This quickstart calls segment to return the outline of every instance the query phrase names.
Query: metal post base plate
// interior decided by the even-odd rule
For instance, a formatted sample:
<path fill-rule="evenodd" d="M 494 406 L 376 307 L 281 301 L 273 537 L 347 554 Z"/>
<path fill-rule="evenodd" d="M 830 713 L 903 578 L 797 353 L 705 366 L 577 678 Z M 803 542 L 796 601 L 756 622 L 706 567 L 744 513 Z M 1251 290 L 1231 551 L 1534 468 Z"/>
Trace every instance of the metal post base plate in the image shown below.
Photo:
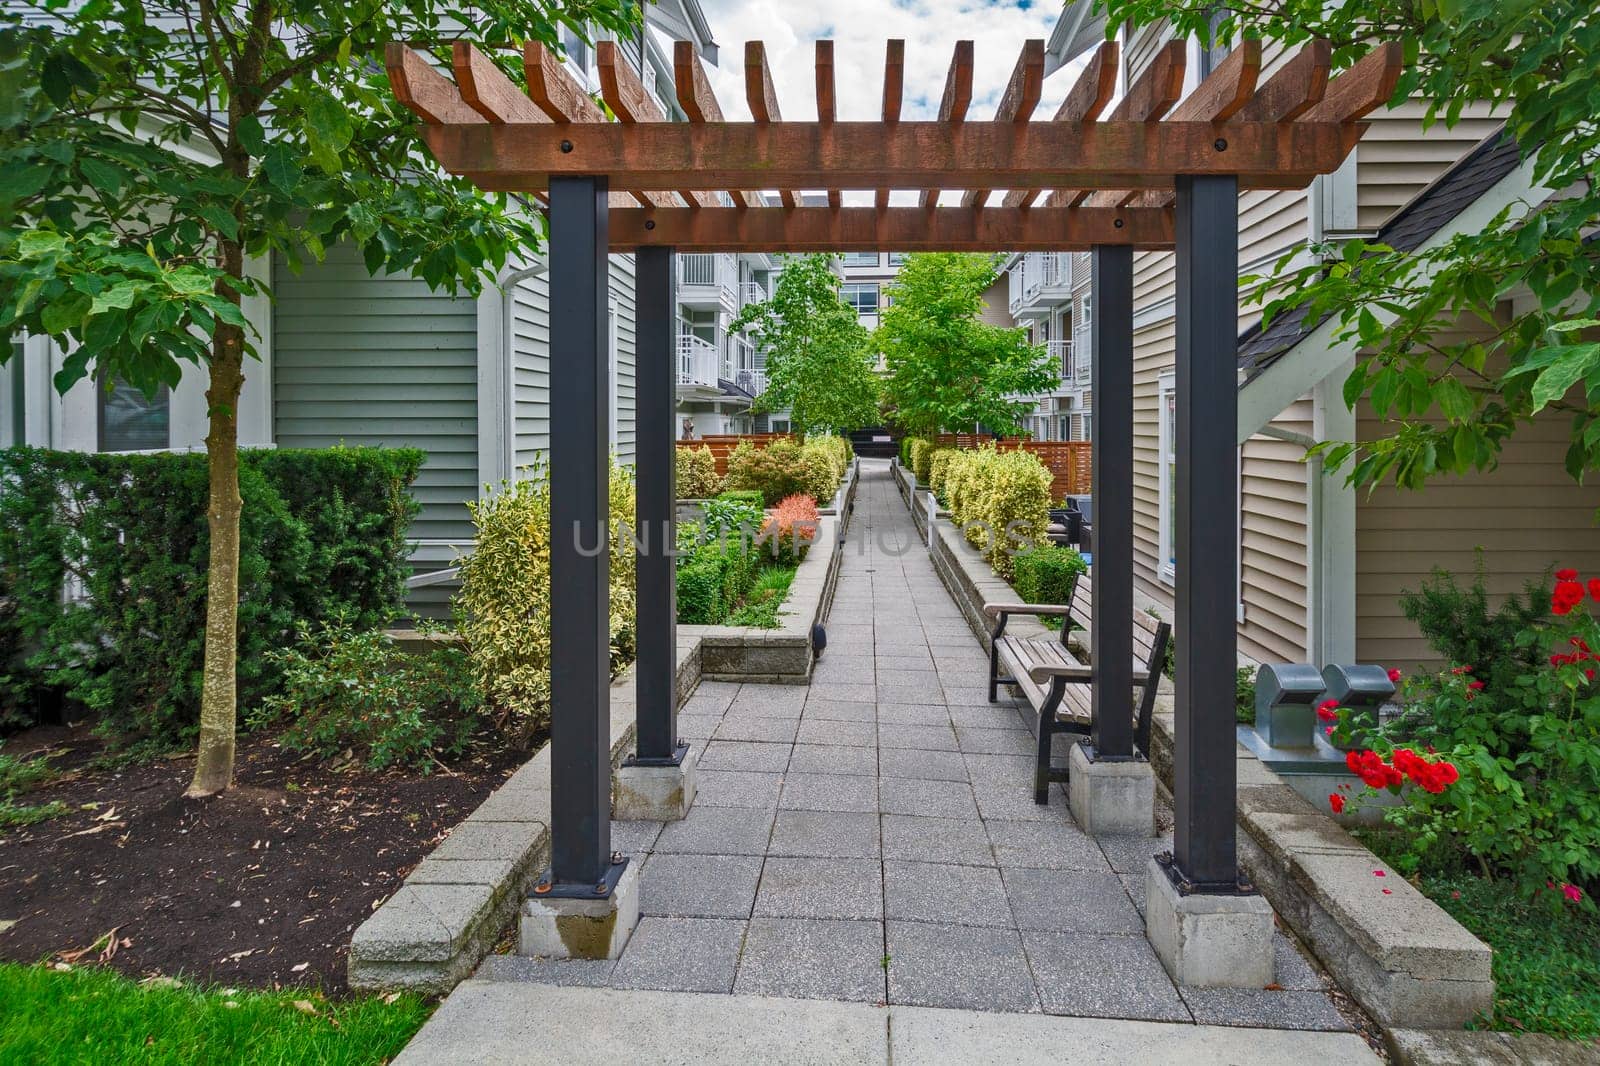
<path fill-rule="evenodd" d="M 664 767 L 681 766 L 687 754 L 689 746 L 686 741 L 679 741 L 672 754 L 664 757 L 641 757 L 636 754 L 627 756 L 621 764 L 625 767 L 631 766 L 650 767 Z"/>
<path fill-rule="evenodd" d="M 1178 869 L 1172 851 L 1164 851 L 1154 856 L 1155 861 L 1180 895 L 1232 895 L 1239 896 L 1259 894 L 1242 869 L 1236 871 L 1236 876 L 1233 881 L 1217 882 L 1198 882 L 1190 879 Z"/>
<path fill-rule="evenodd" d="M 553 880 L 553 872 L 547 868 L 532 890 L 531 897 L 537 899 L 584 899 L 601 900 L 610 898 L 628 865 L 629 859 L 619 852 L 613 852 L 611 860 L 601 880 L 593 884 L 585 883 L 557 882 Z"/>

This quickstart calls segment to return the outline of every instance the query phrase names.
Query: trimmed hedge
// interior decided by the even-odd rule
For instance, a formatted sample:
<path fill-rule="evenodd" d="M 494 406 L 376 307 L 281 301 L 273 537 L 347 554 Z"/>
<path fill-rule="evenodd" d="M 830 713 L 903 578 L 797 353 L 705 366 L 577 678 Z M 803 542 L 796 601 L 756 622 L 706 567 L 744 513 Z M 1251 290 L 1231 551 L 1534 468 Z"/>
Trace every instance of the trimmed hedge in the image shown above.
<path fill-rule="evenodd" d="M 996 574 L 1009 582 L 1013 577 L 1014 554 L 1042 542 L 1047 529 L 1052 485 L 1051 473 L 1036 456 L 1022 450 L 1001 452 L 991 445 L 975 450 L 957 450 L 944 464 L 939 495 L 969 542 L 980 549 Z"/>
<path fill-rule="evenodd" d="M 846 472 L 850 456 L 849 444 L 838 436 L 812 436 L 803 445 L 788 439 L 774 440 L 762 447 L 751 441 L 742 441 L 729 456 L 725 490 L 761 493 L 763 506 L 772 507 L 786 497 L 798 494 L 808 495 L 818 500 L 831 500 Z"/>
<path fill-rule="evenodd" d="M 1087 572 L 1087 565 L 1077 551 L 1069 547 L 1035 546 L 1020 551 L 1013 559 L 1014 587 L 1025 603 L 1034 604 L 1070 604 L 1079 576 Z"/>
<path fill-rule="evenodd" d="M 0 728 L 15 729 L 34 722 L 39 692 L 50 687 L 100 713 L 100 730 L 124 741 L 178 742 L 196 729 L 202 681 L 206 579 L 209 545 L 205 454 L 88 454 L 19 447 L 0 451 L 0 693 Z M 427 456 L 416 449 L 339 448 L 323 450 L 245 450 L 240 453 L 241 522 L 238 683 L 240 705 L 247 706 L 275 688 L 278 672 L 265 653 L 291 642 L 296 627 L 341 614 L 359 626 L 376 626 L 402 608 L 407 570 L 406 532 L 419 507 L 407 492 Z"/>
<path fill-rule="evenodd" d="M 709 447 L 702 445 L 688 448 L 677 447 L 675 456 L 676 492 L 679 499 L 703 499 L 715 495 L 721 481 L 717 474 L 714 455 Z"/>

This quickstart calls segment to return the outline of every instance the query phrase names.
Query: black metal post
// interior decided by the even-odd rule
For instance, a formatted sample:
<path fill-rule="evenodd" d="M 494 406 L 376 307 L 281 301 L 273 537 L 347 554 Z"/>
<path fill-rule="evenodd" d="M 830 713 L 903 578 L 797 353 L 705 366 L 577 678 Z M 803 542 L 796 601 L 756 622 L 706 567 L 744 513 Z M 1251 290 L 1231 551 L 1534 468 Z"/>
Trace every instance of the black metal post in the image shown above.
<path fill-rule="evenodd" d="M 1195 891 L 1231 891 L 1237 886 L 1235 709 L 1238 480 L 1236 448 L 1238 295 L 1238 184 L 1235 176 L 1178 176 L 1176 183 L 1176 474 L 1174 529 L 1176 555 L 1175 876 Z"/>
<path fill-rule="evenodd" d="M 670 247 L 646 247 L 636 252 L 636 443 L 637 641 L 635 672 L 637 700 L 637 749 L 632 762 L 641 765 L 677 765 L 687 751 L 676 735 L 676 625 L 675 562 L 671 554 L 676 542 L 675 440 L 676 436 L 676 309 L 674 252 Z"/>
<path fill-rule="evenodd" d="M 1093 573 L 1094 599 L 1091 626 L 1091 648 L 1095 677 L 1091 697 L 1093 720 L 1091 739 L 1096 759 L 1126 759 L 1134 757 L 1132 698 L 1133 556 L 1133 312 L 1131 246 L 1095 246 L 1091 252 L 1091 274 L 1095 305 L 1091 326 L 1093 405 L 1092 413 Z"/>
<path fill-rule="evenodd" d="M 549 180 L 551 386 L 551 621 L 552 865 L 550 879 L 557 891 L 604 883 L 610 869 L 609 620 L 608 481 L 609 471 L 608 244 L 608 180 L 603 177 L 560 177 Z"/>

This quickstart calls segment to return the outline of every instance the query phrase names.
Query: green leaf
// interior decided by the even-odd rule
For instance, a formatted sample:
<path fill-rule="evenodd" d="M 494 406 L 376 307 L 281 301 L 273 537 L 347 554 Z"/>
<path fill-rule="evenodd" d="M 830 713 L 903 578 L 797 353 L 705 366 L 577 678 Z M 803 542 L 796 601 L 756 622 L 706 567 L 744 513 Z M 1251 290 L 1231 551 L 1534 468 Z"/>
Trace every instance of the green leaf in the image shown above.
<path fill-rule="evenodd" d="M 264 166 L 269 182 L 275 187 L 284 192 L 291 192 L 302 178 L 304 171 L 289 147 L 282 144 L 274 144 L 265 153 Z"/>
<path fill-rule="evenodd" d="M 119 196 L 124 186 L 123 174 L 121 170 L 98 159 L 86 157 L 79 161 L 79 167 L 85 177 L 94 188 L 109 197 L 114 199 Z"/>
<path fill-rule="evenodd" d="M 22 234 L 17 243 L 17 250 L 20 257 L 26 259 L 39 258 L 64 251 L 67 245 L 65 237 L 53 230 L 31 230 Z"/>
<path fill-rule="evenodd" d="M 353 135 L 353 126 L 344 105 L 330 93 L 317 92 L 306 102 L 305 125 L 311 157 L 326 173 L 338 173 L 342 167 L 340 155 L 348 145 Z"/>
<path fill-rule="evenodd" d="M 1453 422 L 1464 420 L 1471 416 L 1476 406 L 1471 394 L 1456 377 L 1446 376 L 1434 386 L 1433 398 L 1446 418 Z"/>
<path fill-rule="evenodd" d="M 89 313 L 91 320 L 108 311 L 130 309 L 138 296 L 147 289 L 148 283 L 124 278 L 106 290 L 93 297 Z"/>
<path fill-rule="evenodd" d="M 261 158 L 267 154 L 268 146 L 264 128 L 259 118 L 254 114 L 241 117 L 234 126 L 240 143 L 252 157 Z"/>
<path fill-rule="evenodd" d="M 74 290 L 70 290 L 43 308 L 40 314 L 41 324 L 47 333 L 54 335 L 61 335 L 71 329 L 81 327 L 92 305 L 92 299 L 88 294 Z"/>
<path fill-rule="evenodd" d="M 1588 372 L 1600 353 L 1600 343 L 1570 346 L 1561 356 L 1550 363 L 1539 375 L 1532 387 L 1531 396 L 1535 414 L 1562 396 L 1581 378 Z"/>

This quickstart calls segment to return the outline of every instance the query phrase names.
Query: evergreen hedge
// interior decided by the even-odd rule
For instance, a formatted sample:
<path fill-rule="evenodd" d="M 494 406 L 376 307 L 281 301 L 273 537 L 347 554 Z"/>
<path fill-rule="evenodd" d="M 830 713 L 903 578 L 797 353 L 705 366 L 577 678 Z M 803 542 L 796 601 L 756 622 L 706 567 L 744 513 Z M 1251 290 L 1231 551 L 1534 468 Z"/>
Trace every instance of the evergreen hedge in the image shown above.
<path fill-rule="evenodd" d="M 207 460 L 204 454 L 91 454 L 18 447 L 0 451 L 0 730 L 33 724 L 40 691 L 52 688 L 98 712 L 101 730 L 124 741 L 188 739 L 196 728 L 202 681 L 207 559 Z M 265 652 L 291 643 L 296 626 L 344 613 L 358 626 L 377 626 L 402 607 L 407 569 L 406 532 L 419 507 L 407 492 L 427 456 L 416 449 L 337 448 L 322 450 L 245 450 L 240 455 L 241 524 L 238 682 L 241 707 L 273 689 L 278 675 Z"/>

